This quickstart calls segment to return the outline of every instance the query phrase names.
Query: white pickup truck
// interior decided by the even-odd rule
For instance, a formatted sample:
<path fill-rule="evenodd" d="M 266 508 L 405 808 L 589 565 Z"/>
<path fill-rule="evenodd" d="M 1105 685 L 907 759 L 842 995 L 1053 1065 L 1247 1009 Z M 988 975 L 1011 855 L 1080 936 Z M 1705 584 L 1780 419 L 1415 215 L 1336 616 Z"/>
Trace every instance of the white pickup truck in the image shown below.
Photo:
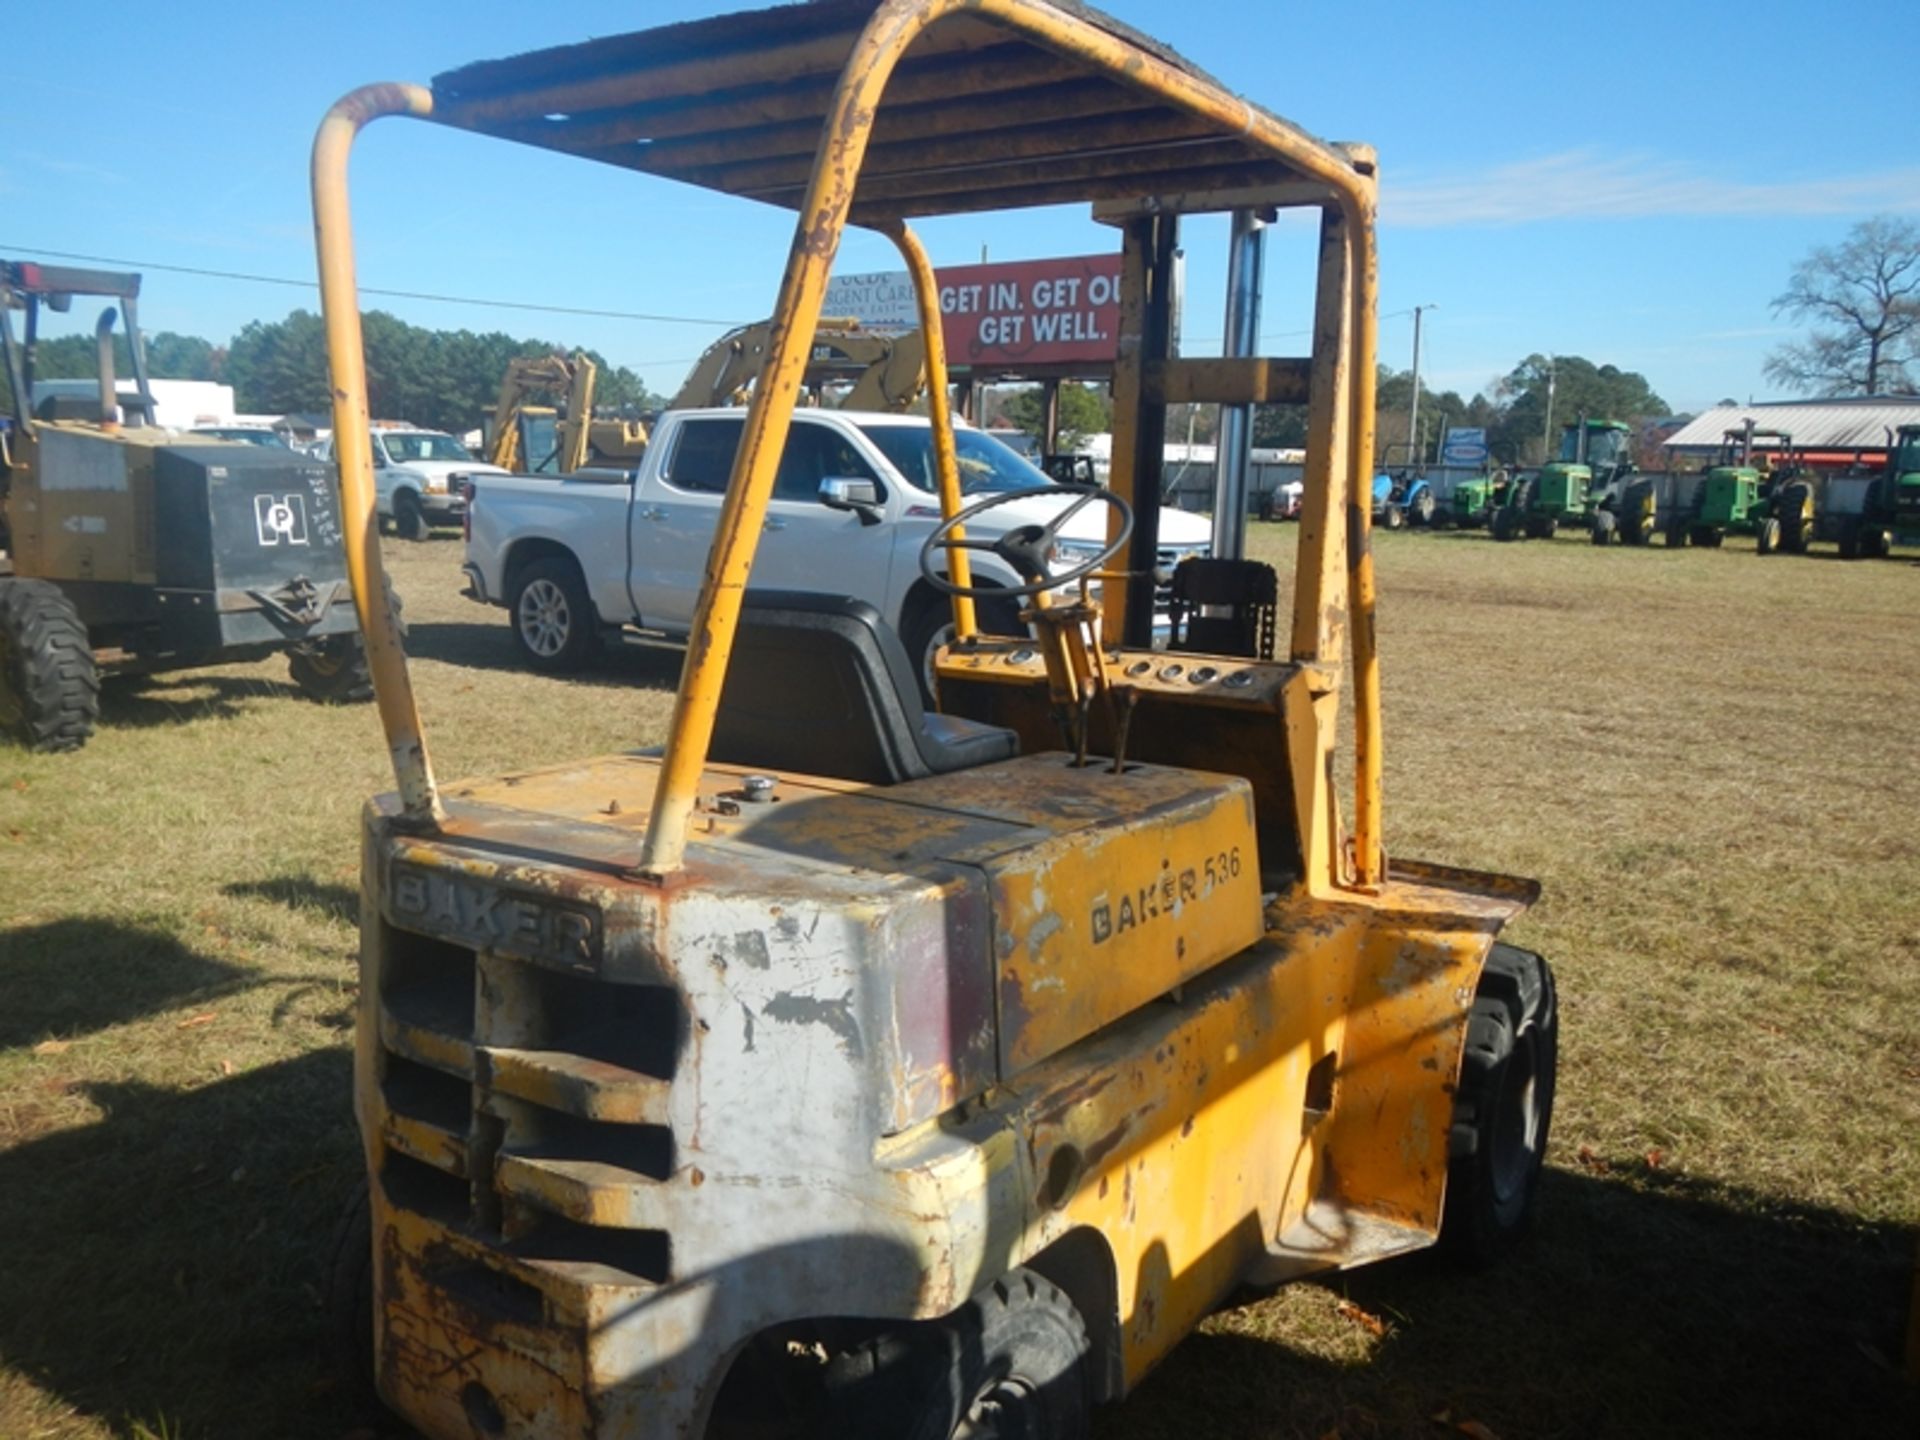
<path fill-rule="evenodd" d="M 518 648 L 531 667 L 560 673 L 587 664 L 604 634 L 629 629 L 678 641 L 689 627 L 713 534 L 745 420 L 738 408 L 668 412 L 661 419 L 637 472 L 583 471 L 564 478 L 480 475 L 470 493 L 466 570 L 470 598 L 507 607 Z M 809 409 L 795 413 L 751 576 L 756 587 L 848 594 L 872 604 L 892 624 L 924 679 L 933 652 L 950 632 L 950 603 L 921 577 L 918 552 L 940 517 L 926 417 Z M 1043 472 L 980 430 L 956 425 L 957 458 L 967 499 L 1050 484 Z M 1089 504 L 1063 526 L 1054 551 L 1060 568 L 1090 559 L 1104 549 L 1107 507 Z M 1159 570 L 1208 551 L 1211 527 L 1200 517 L 1169 509 L 1161 514 Z M 970 537 L 989 539 L 1017 526 L 1051 521 L 1069 502 L 1066 498 L 1038 497 L 993 508 L 968 526 Z M 975 583 L 1003 587 L 1020 583 L 1011 568 L 991 552 L 973 550 Z M 1016 603 L 988 601 L 978 609 L 983 629 L 1018 633 Z"/>
<path fill-rule="evenodd" d="M 403 540 L 425 540 L 432 525 L 458 525 L 462 520 L 468 479 L 480 476 L 506 476 L 509 472 L 476 459 L 455 437 L 441 432 L 407 428 L 380 428 L 371 432 L 378 519 L 390 523 Z M 333 459 L 332 440 L 327 440 L 321 452 L 321 459 Z"/>

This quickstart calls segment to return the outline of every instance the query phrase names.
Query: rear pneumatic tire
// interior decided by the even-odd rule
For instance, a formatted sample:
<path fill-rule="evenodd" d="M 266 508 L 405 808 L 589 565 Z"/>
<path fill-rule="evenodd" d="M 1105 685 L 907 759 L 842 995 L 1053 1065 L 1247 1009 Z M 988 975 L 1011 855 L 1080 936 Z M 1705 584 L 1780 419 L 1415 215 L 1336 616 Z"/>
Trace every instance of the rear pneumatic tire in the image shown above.
<path fill-rule="evenodd" d="M 1552 1114 L 1557 1062 L 1557 1001 L 1551 970 L 1539 955 L 1496 942 L 1486 963 L 1469 1017 L 1449 1146 L 1450 1162 L 1440 1243 L 1457 1258 L 1474 1265 L 1490 1264 L 1522 1236 L 1532 1224 Z"/>
<path fill-rule="evenodd" d="M 890 1334 L 837 1358 L 827 1367 L 832 1421 L 826 1432 L 841 1440 L 955 1440 L 959 1437 L 1018 1437 L 1022 1440 L 1085 1440 L 1092 1402 L 1087 1362 L 1089 1343 L 1084 1321 L 1067 1295 L 1035 1272 L 1016 1268 L 944 1320 Z"/>
<path fill-rule="evenodd" d="M 409 541 L 423 541 L 428 538 L 429 525 L 419 497 L 412 492 L 403 490 L 396 493 L 394 501 L 394 522 L 396 531 L 400 538 Z"/>
<path fill-rule="evenodd" d="M 35 579 L 0 578 L 0 728 L 34 752 L 60 752 L 80 749 L 92 734 L 98 717 L 99 678 L 86 628 L 68 597 L 53 583 Z"/>
<path fill-rule="evenodd" d="M 350 1194 L 333 1232 L 327 1265 L 324 1304 L 330 1358 L 338 1380 L 358 1414 L 372 1416 L 382 1410 L 375 1383 L 374 1344 L 373 1239 L 369 1185 L 363 1180 Z"/>
<path fill-rule="evenodd" d="M 1768 517 L 1760 523 L 1756 537 L 1756 553 L 1763 556 L 1771 554 L 1780 546 L 1781 534 L 1780 523 L 1777 518 Z"/>
<path fill-rule="evenodd" d="M 557 674 L 575 672 L 588 664 L 599 647 L 599 634 L 596 614 L 577 565 L 569 558 L 554 556 L 533 561 L 517 577 L 508 606 L 515 641 L 527 663 L 537 671 Z"/>
<path fill-rule="evenodd" d="M 323 703 L 358 703 L 372 700 L 374 691 L 368 662 L 358 634 L 326 637 L 289 651 L 289 672 L 293 683 L 310 698 Z"/>

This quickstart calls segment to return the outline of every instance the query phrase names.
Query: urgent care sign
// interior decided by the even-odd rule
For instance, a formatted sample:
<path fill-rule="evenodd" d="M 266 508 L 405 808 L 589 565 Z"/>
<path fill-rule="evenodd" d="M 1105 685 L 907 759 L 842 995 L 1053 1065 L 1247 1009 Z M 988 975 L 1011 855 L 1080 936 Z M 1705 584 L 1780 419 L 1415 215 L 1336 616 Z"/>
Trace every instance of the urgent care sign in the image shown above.
<path fill-rule="evenodd" d="M 955 366 L 986 367 L 1113 361 L 1118 351 L 1120 257 L 1112 254 L 945 268 L 937 272 L 948 363 Z M 911 283 L 904 271 L 838 278 L 830 285 L 823 314 L 855 317 L 872 329 L 912 328 Z"/>

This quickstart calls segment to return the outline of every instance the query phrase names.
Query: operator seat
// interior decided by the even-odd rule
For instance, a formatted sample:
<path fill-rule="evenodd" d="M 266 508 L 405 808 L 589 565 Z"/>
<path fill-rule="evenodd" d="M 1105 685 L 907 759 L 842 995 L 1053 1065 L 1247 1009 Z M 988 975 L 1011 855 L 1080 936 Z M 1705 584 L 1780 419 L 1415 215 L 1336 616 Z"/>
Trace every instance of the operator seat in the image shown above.
<path fill-rule="evenodd" d="M 872 604 L 849 596 L 778 590 L 749 590 L 745 596 L 709 752 L 714 761 L 872 784 L 893 784 L 1009 759 L 1019 752 L 1014 731 L 926 711 L 921 704 L 918 680 L 899 640 Z"/>
<path fill-rule="evenodd" d="M 1272 566 L 1253 560 L 1192 557 L 1183 560 L 1173 572 L 1168 605 L 1172 633 L 1169 646 L 1171 650 L 1270 660 L 1274 654 L 1278 590 L 1276 573 Z"/>

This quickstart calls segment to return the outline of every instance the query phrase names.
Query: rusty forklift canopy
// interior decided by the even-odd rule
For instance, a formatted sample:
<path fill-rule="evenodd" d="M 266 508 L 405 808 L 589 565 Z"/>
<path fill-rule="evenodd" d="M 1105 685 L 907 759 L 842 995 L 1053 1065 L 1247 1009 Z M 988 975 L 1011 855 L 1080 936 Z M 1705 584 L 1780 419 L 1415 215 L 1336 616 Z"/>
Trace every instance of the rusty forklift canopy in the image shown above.
<path fill-rule="evenodd" d="M 1162 44 L 1075 0 L 1053 0 L 1054 7 L 1138 49 L 1146 64 L 1165 65 L 1209 98 L 1212 115 L 1173 105 L 1087 56 L 1052 47 L 970 9 L 932 25 L 910 48 L 885 93 L 861 171 L 849 219 L 865 227 L 916 216 L 1190 192 L 1268 189 L 1306 178 L 1323 178 L 1362 159 L 1238 98 Z M 435 121 L 791 208 L 799 208 L 821 143 L 836 85 L 880 0 L 789 4 L 573 44 L 475 64 L 440 75 L 432 82 Z M 1318 163 L 1316 177 L 1249 133 L 1277 126 Z"/>

